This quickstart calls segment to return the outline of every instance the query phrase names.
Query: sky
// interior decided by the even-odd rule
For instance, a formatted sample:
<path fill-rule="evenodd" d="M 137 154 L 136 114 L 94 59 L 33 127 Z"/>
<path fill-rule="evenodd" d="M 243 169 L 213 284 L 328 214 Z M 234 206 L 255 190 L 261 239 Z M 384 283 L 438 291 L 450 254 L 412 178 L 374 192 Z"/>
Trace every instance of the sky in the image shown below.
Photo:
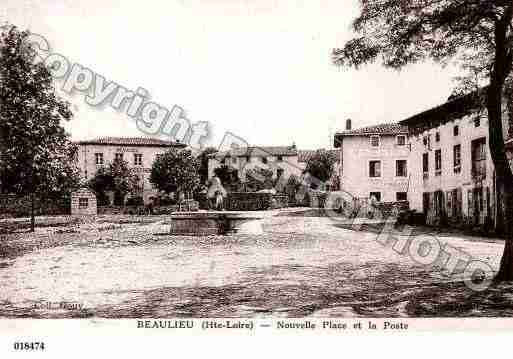
<path fill-rule="evenodd" d="M 330 148 L 333 133 L 344 128 L 345 120 L 351 117 L 354 128 L 381 123 L 396 122 L 444 102 L 451 92 L 455 70 L 428 63 L 411 66 L 399 72 L 386 69 L 377 64 L 356 70 L 339 68 L 331 63 L 330 54 L 333 47 L 341 47 L 352 35 L 350 24 L 358 12 L 358 2 L 354 0 L 278 0 L 168 0 L 164 1 L 64 0 L 0 0 L 0 20 L 44 36 L 50 44 L 51 50 L 131 90 L 142 87 L 148 90 L 153 101 L 170 109 L 176 105 L 182 107 L 192 123 L 208 121 L 212 132 L 207 144 L 217 147 L 227 131 L 243 138 L 251 145 L 295 145 L 303 149 Z M 74 119 L 66 126 L 75 140 L 106 136 L 144 136 L 130 117 L 107 106 L 93 107 L 84 102 L 84 93 L 76 92 L 72 96 L 62 93 L 73 105 Z"/>

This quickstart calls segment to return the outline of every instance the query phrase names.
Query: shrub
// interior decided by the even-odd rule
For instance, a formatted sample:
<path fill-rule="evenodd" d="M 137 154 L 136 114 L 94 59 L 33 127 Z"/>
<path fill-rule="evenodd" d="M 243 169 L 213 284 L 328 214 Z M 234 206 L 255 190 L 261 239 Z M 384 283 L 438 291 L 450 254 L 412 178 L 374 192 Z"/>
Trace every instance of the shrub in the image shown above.
<path fill-rule="evenodd" d="M 126 206 L 142 206 L 144 205 L 144 201 L 142 196 L 137 196 L 133 197 L 130 197 L 126 202 Z"/>

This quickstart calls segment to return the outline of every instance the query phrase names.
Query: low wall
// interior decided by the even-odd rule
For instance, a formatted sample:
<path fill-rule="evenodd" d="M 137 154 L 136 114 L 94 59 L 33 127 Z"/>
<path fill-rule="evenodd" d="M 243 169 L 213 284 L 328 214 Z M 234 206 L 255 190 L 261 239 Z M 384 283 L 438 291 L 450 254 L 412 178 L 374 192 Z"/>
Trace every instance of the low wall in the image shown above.
<path fill-rule="evenodd" d="M 154 214 L 170 214 L 174 212 L 181 212 L 198 211 L 199 209 L 199 205 L 198 201 L 193 200 L 189 200 L 184 203 L 180 204 L 165 206 L 159 206 L 154 208 L 153 210 Z"/>
<path fill-rule="evenodd" d="M 198 211 L 199 205 L 197 201 L 188 201 L 180 205 L 158 206 L 152 208 L 148 206 L 102 206 L 98 207 L 98 215 L 118 215 L 122 214 L 129 215 L 145 215 L 154 214 L 158 215 L 165 214 L 170 214 L 174 212 Z"/>
<path fill-rule="evenodd" d="M 11 194 L 0 195 L 0 218 L 23 217 L 27 217 L 31 215 L 31 200 L 29 196 L 18 196 Z M 69 198 L 49 199 L 40 199 L 36 197 L 35 199 L 34 208 L 35 215 L 39 216 L 44 215 L 70 215 L 70 202 Z"/>
<path fill-rule="evenodd" d="M 224 204 L 225 210 L 240 211 L 245 211 L 266 210 L 287 207 L 288 199 L 287 195 L 277 195 L 269 193 L 249 192 L 230 192 L 225 200 Z"/>
<path fill-rule="evenodd" d="M 409 201 L 383 202 L 379 202 L 371 204 L 368 198 L 351 198 L 342 196 L 340 197 L 335 197 L 330 199 L 329 208 L 339 212 L 341 216 L 353 218 L 355 217 L 366 218 L 387 218 L 391 216 L 396 217 L 401 213 L 409 210 Z M 307 195 L 309 203 L 309 207 L 318 208 L 325 208 L 327 199 L 329 196 L 329 192 L 309 191 Z"/>

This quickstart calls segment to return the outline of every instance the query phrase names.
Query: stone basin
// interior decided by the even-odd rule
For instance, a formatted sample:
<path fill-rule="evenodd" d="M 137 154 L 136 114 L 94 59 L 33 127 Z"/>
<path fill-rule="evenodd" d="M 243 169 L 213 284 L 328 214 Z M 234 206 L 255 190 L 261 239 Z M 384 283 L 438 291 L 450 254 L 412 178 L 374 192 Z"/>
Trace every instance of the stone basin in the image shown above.
<path fill-rule="evenodd" d="M 215 211 L 210 212 L 180 212 L 169 215 L 170 234 L 175 235 L 191 235 L 195 236 L 214 235 L 224 235 L 232 233 L 247 234 L 263 234 L 262 224 L 264 216 L 251 212 L 225 211 Z"/>

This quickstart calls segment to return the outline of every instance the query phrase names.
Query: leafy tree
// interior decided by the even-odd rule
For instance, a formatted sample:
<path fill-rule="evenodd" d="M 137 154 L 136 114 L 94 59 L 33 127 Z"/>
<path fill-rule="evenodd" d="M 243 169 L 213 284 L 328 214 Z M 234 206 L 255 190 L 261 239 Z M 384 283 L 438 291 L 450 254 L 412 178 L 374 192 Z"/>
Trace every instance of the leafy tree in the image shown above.
<path fill-rule="evenodd" d="M 200 178 L 198 172 L 201 163 L 192 154 L 191 150 L 179 150 L 173 148 L 155 160 L 152 167 L 150 178 L 150 182 L 156 186 L 159 190 L 167 193 L 176 192 L 187 194 L 192 194 L 200 184 Z"/>
<path fill-rule="evenodd" d="M 69 103 L 61 99 L 55 92 L 50 71 L 43 64 L 35 62 L 36 51 L 31 47 L 26 45 L 26 40 L 29 35 L 28 31 L 19 31 L 15 26 L 5 28 L 0 37 L 0 175 L 1 191 L 30 197 L 32 202 L 31 219 L 31 230 L 34 231 L 35 223 L 34 203 L 36 198 L 57 196 L 71 192 L 79 184 L 79 173 L 76 164 L 77 147 L 71 142 L 69 136 L 61 125 L 61 121 L 67 121 L 72 118 Z"/>
<path fill-rule="evenodd" d="M 332 177 L 334 170 L 334 166 L 336 162 L 336 156 L 331 152 L 323 150 L 318 150 L 308 161 L 304 173 L 307 173 L 318 181 L 312 183 L 313 186 L 316 187 L 319 181 L 323 183 L 328 181 Z"/>
<path fill-rule="evenodd" d="M 409 64 L 431 59 L 443 65 L 453 62 L 460 65 L 465 74 L 460 83 L 467 83 L 463 88 L 468 88 L 469 84 L 480 85 L 484 82 L 490 84 L 485 89 L 484 103 L 489 121 L 489 146 L 496 173 L 496 185 L 499 196 L 503 201 L 505 222 L 504 227 L 507 239 L 497 280 L 513 280 L 513 175 L 507 159 L 504 143 L 502 123 L 502 100 L 511 78 L 511 72 L 513 61 L 513 23 L 513 2 L 509 0 L 393 0 L 386 1 L 376 0 L 359 0 L 361 11 L 352 26 L 357 35 L 345 44 L 344 48 L 334 49 L 332 53 L 333 60 L 337 65 L 357 67 L 380 60 L 385 67 L 399 69 Z"/>
<path fill-rule="evenodd" d="M 105 203 L 107 198 L 106 192 L 111 191 L 115 193 L 115 199 L 119 199 L 122 203 L 127 194 L 136 194 L 142 192 L 141 179 L 132 169 L 130 169 L 126 161 L 120 159 L 116 159 L 106 167 L 99 168 L 95 176 L 89 181 L 89 187 L 98 193 L 100 202 Z"/>
<path fill-rule="evenodd" d="M 238 171 L 234 168 L 230 166 L 226 165 L 221 166 L 214 169 L 214 174 L 220 179 L 221 183 L 224 187 L 232 189 L 240 184 L 240 180 L 238 176 Z"/>
<path fill-rule="evenodd" d="M 198 155 L 198 159 L 200 163 L 199 173 L 200 177 L 200 180 L 201 184 L 206 184 L 208 180 L 208 165 L 209 155 L 219 152 L 216 148 L 211 147 L 207 147 Z"/>
<path fill-rule="evenodd" d="M 254 167 L 247 170 L 246 173 L 246 180 L 247 188 L 251 191 L 258 191 L 266 189 L 272 189 L 274 186 L 276 181 L 273 180 L 273 172 L 271 169 L 258 167 Z"/>

